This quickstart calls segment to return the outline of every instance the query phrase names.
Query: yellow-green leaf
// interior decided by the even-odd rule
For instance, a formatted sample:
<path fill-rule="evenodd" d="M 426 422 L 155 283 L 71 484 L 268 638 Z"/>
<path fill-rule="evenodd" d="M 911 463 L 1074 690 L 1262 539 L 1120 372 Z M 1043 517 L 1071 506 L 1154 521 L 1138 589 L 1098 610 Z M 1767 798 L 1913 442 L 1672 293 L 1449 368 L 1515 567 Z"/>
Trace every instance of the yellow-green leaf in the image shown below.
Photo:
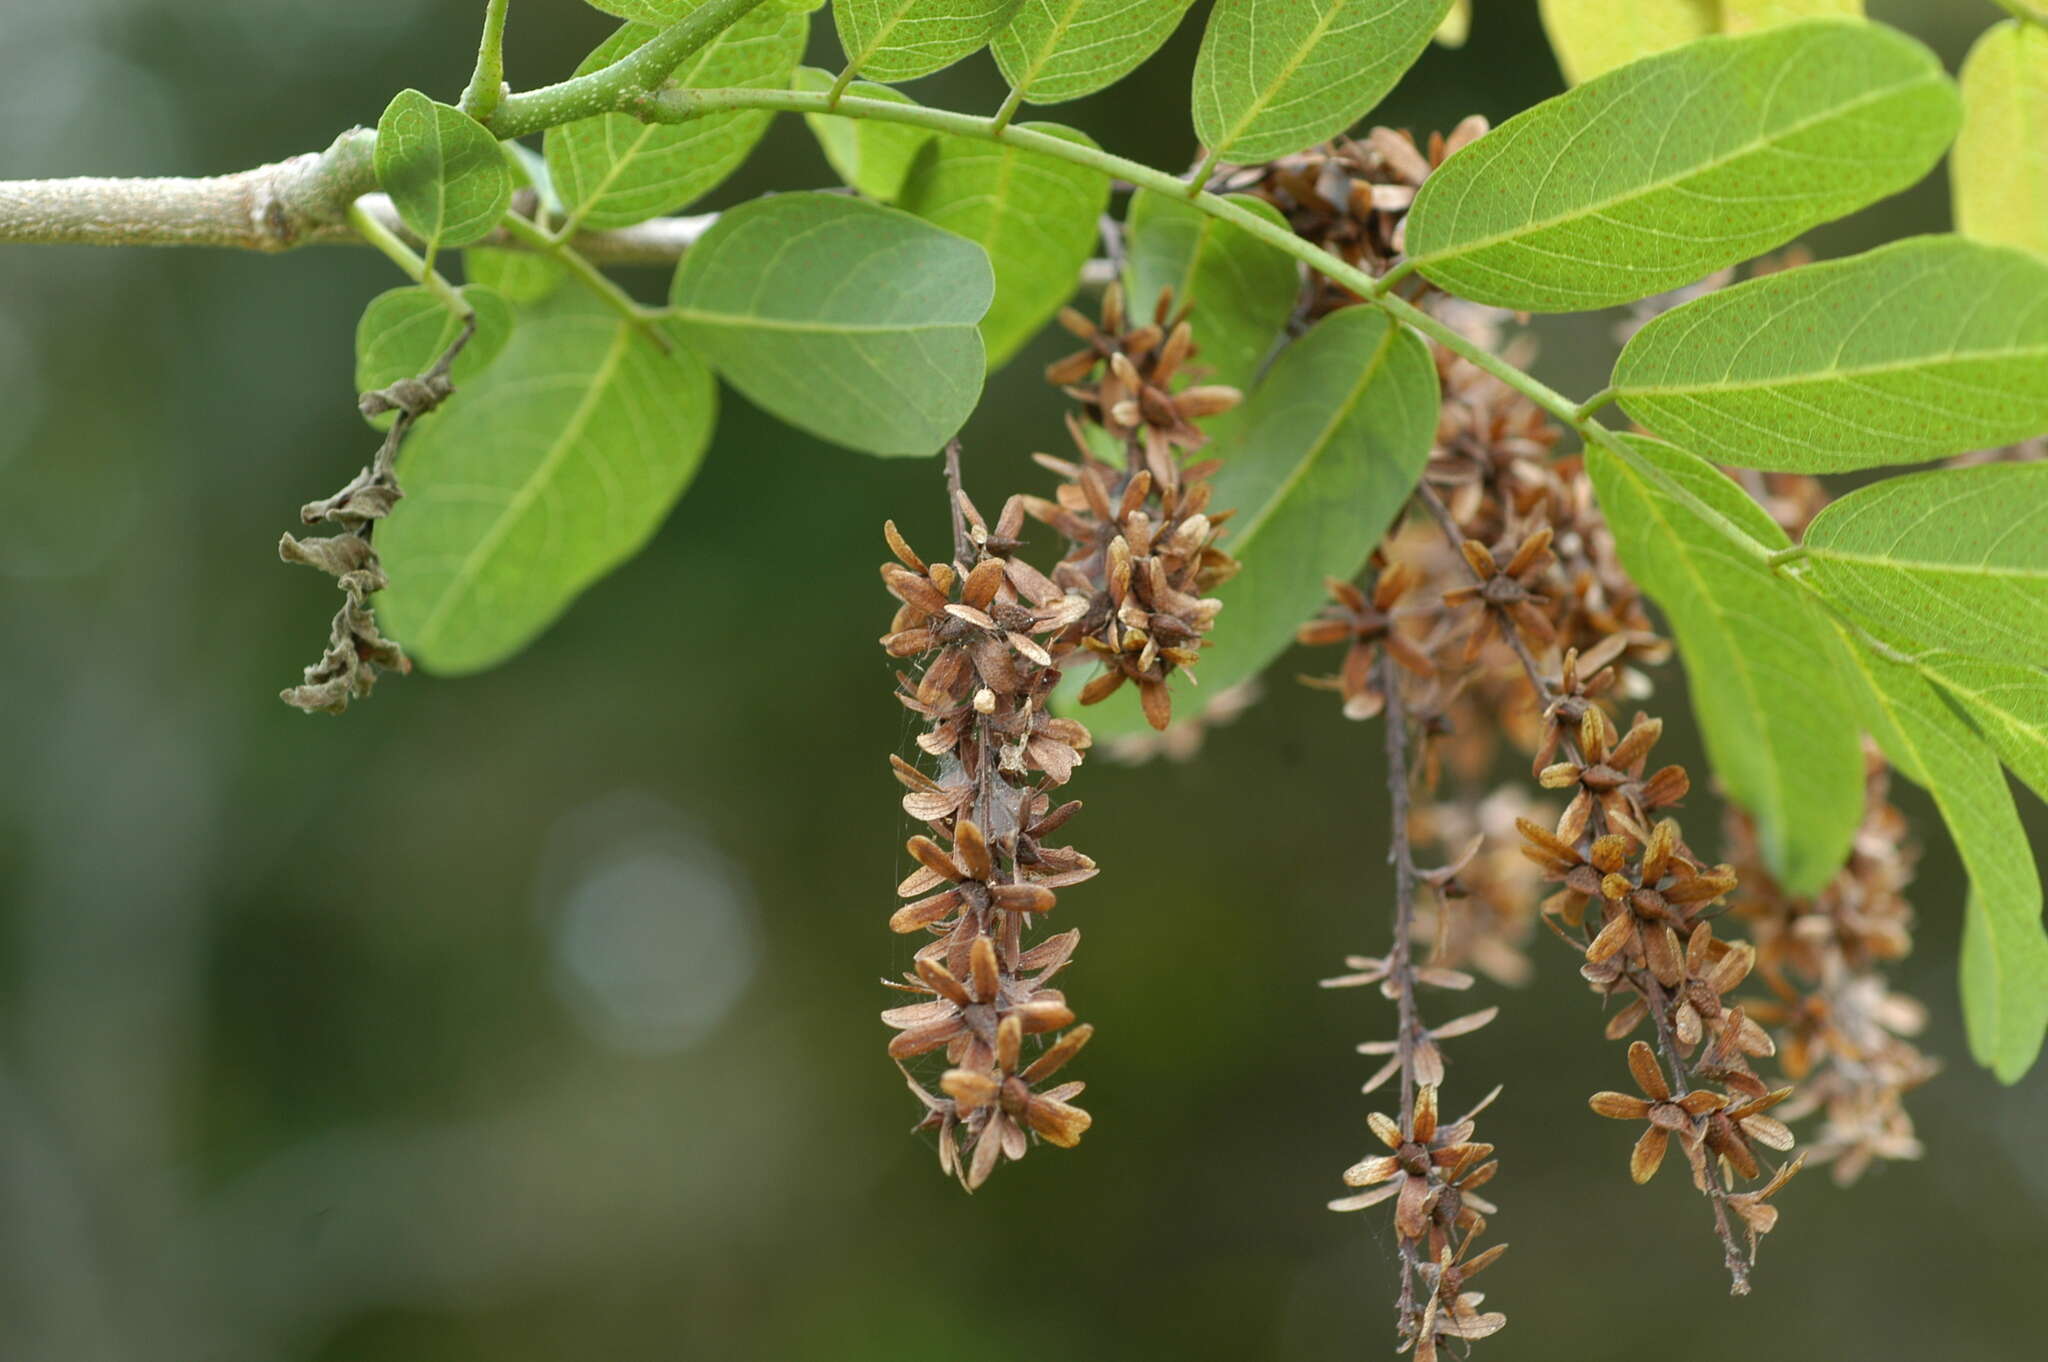
<path fill-rule="evenodd" d="M 1720 0 L 1722 32 L 1739 33 L 1801 19 L 1819 17 L 1864 17 L 1864 0 Z"/>
<path fill-rule="evenodd" d="M 2014 245 L 2048 255 L 2048 23 L 2023 23 L 2011 19 L 1992 27 L 1976 42 L 1962 68 L 1963 123 L 1950 159 L 1957 230 L 1982 240 Z"/>
<path fill-rule="evenodd" d="M 1541 0 L 1539 8 L 1545 31 L 1567 81 L 1575 85 L 1636 60 L 1719 31 L 1718 0 Z"/>

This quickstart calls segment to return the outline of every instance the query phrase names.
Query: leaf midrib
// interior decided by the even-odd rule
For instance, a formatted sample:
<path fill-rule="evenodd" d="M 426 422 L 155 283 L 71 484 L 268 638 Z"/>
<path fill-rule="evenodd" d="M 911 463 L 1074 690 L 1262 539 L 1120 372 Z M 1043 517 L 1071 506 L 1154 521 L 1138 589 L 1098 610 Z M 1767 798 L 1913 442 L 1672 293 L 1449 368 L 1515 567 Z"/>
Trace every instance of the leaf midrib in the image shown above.
<path fill-rule="evenodd" d="M 1346 398 L 1335 410 L 1288 475 L 1259 509 L 1233 546 L 1232 552 L 1240 555 L 1247 549 L 1300 482 L 1328 451 L 1338 430 L 1352 415 L 1382 369 L 1402 329 L 1389 318 L 1372 354 Z"/>
<path fill-rule="evenodd" d="M 2040 359 L 2048 363 L 2048 342 L 2013 348 L 1960 350 L 1855 366 L 1789 372 L 1779 376 L 1738 380 L 1711 380 L 1692 384 L 1676 383 L 1644 384 L 1616 383 L 1617 397 L 1650 396 L 1691 396 L 1703 393 L 1733 393 L 1806 385 L 1870 376 L 1912 372 L 1936 365 L 1961 362 Z"/>
<path fill-rule="evenodd" d="M 1334 0 L 1329 10 L 1318 22 L 1311 36 L 1299 45 L 1278 76 L 1268 84 L 1264 93 L 1253 101 L 1244 115 L 1229 127 L 1227 135 L 1220 138 L 1212 151 L 1218 154 L 1227 154 L 1243 136 L 1245 132 L 1270 106 L 1279 91 L 1291 80 L 1314 47 L 1326 36 L 1337 15 L 1346 8 L 1351 0 Z"/>
<path fill-rule="evenodd" d="M 669 309 L 668 315 L 679 321 L 703 325 L 809 334 L 891 335 L 974 329 L 977 323 L 956 321 L 901 324 L 822 322 L 710 311 L 677 305 Z"/>
<path fill-rule="evenodd" d="M 498 547 L 580 439 L 633 343 L 634 327 L 621 323 L 609 352 L 593 374 L 583 396 L 564 429 L 457 568 L 419 632 L 422 648 L 430 648 L 446 613 L 472 588 L 484 561 Z"/>

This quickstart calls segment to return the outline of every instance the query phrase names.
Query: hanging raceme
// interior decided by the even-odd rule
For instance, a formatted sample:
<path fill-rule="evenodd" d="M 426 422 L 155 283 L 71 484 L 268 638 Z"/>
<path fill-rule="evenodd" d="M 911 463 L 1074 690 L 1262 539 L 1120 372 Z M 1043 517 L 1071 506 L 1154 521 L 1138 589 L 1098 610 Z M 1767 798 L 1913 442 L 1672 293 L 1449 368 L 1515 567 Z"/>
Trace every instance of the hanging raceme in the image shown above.
<path fill-rule="evenodd" d="M 1427 1362 L 1503 1329 L 1472 1279 L 1507 1280 L 1487 1185 L 1500 1166 L 1472 1119 L 1489 1103 L 1489 1135 L 1532 1119 L 1513 1075 L 1471 1075 L 1460 1045 L 1511 1003 L 1440 1008 L 1440 995 L 1574 971 L 1608 1007 L 1616 1089 L 1591 1096 L 1586 1139 L 1632 1122 L 1632 1178 L 1684 1163 L 1735 1293 L 1746 1292 L 1782 1186 L 1810 1160 L 1842 1180 L 1921 1151 L 1904 1100 L 1937 1064 L 1911 1041 L 1925 1011 L 1885 979 L 1913 938 L 1960 938 L 1962 1011 L 1972 1055 L 2008 1083 L 2028 1072 L 2048 1031 L 2048 954 L 2039 875 L 2007 772 L 2048 795 L 2048 154 L 2034 17 L 1992 26 L 1955 85 L 1918 38 L 1863 18 L 1859 0 L 1543 0 L 1541 18 L 1573 89 L 1508 118 L 1424 137 L 1360 123 L 1431 43 L 1483 42 L 1490 11 L 1441 0 L 1215 0 L 1192 64 L 1181 171 L 1119 156 L 1117 119 L 1019 123 L 1019 110 L 1099 94 L 1168 47 L 1190 0 L 832 0 L 842 62 L 798 65 L 826 23 L 811 0 L 604 0 L 622 24 L 556 83 L 503 84 L 503 0 L 493 0 L 474 80 L 452 105 L 411 90 L 323 152 L 217 180 L 0 184 L 0 241 L 191 242 L 272 250 L 336 238 L 372 244 L 405 278 L 361 313 L 354 373 L 385 444 L 344 492 L 303 512 L 342 529 L 280 550 L 339 579 L 346 600 L 292 705 L 339 712 L 389 669 L 457 675 L 506 662 L 653 536 L 712 444 L 721 382 L 787 428 L 871 456 L 946 456 L 947 553 L 885 529 L 896 695 L 923 730 L 891 763 L 915 825 L 892 929 L 921 939 L 883 1021 L 943 1168 L 971 1189 L 1040 1142 L 1072 1147 L 1093 1124 L 1069 1067 L 1092 1037 L 1062 990 L 1096 861 L 1066 842 L 1077 769 L 1111 743 L 1197 756 L 1207 717 L 1240 711 L 1292 642 L 1331 649 L 1320 685 L 1348 720 L 1381 723 L 1392 881 L 1337 985 L 1372 985 L 1393 1005 L 1392 1030 L 1360 1045 L 1385 1107 L 1339 1201 L 1393 1236 L 1397 1343 Z M 1075 346 L 1044 369 L 1071 404 L 1051 488 L 978 503 L 963 485 L 958 439 L 999 367 L 1058 322 Z M 1952 146 L 1956 228 L 1813 264 L 1810 247 L 1742 264 L 1919 183 Z M 1633 305 L 1608 389 L 1579 401 L 1543 382 L 1523 316 Z M 1928 789 L 1971 881 L 1961 910 L 1913 912 L 1894 774 Z M 1663 761 L 1674 650 L 1711 771 Z M 973 58 L 947 81 L 1003 80 L 971 114 L 893 87 Z M 755 156 L 777 114 L 802 115 L 823 156 L 767 166 Z M 1710 779 L 1729 803 L 1718 848 L 1690 842 L 1676 818 Z M 976 430 L 978 470 L 1025 452 L 1012 429 Z M 681 216 L 716 187 L 776 184 L 713 215 Z M 660 297 L 608 266 L 674 265 Z M 1939 460 L 1950 464 L 1847 486 L 1821 478 Z M 1503 784 L 1503 750 L 1532 760 Z"/>

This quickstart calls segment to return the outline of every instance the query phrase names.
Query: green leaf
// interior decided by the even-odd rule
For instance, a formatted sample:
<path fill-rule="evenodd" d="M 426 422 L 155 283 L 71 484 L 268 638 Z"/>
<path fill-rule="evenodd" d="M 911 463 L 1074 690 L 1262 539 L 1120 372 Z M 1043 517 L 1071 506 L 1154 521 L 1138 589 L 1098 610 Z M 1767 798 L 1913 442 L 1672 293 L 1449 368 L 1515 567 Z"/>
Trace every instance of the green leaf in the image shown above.
<path fill-rule="evenodd" d="M 1719 31 L 1718 0 L 1540 0 L 1539 8 L 1545 32 L 1568 83 L 1576 85 L 1637 60 Z"/>
<path fill-rule="evenodd" d="M 1626 345 L 1615 370 L 1614 385 L 1623 409 L 1644 425 L 1717 462 L 1779 470 L 1821 473 L 1932 459 L 2048 433 L 2048 261 L 2014 249 L 1943 236 L 1907 239 L 1849 259 L 1776 273 L 1709 294 L 1652 320 Z"/>
<path fill-rule="evenodd" d="M 1326 577 L 1350 578 L 1360 570 L 1414 489 L 1435 437 L 1440 396 L 1435 366 L 1426 343 L 1375 308 L 1357 307 L 1331 313 L 1283 352 L 1248 404 L 1246 419 L 1231 441 L 1216 448 L 1222 459 L 1210 505 L 1236 511 L 1222 544 L 1244 567 L 1215 593 L 1225 605 L 1195 672 L 1198 700 L 1256 676 L 1291 644 L 1296 630 L 1327 600 Z M 1147 731 L 1133 686 L 1079 712 L 1099 739 Z"/>
<path fill-rule="evenodd" d="M 1788 544 L 1782 530 L 1726 476 L 1678 448 L 1642 437 L 1615 437 L 1588 448 L 1587 467 L 1627 568 L 1657 602 L 1670 623 L 1684 658 L 1688 687 L 1714 772 L 1735 800 L 1756 817 L 1767 861 L 1780 881 L 1795 894 L 1815 892 L 1840 869 L 1864 809 L 1864 772 L 1859 732 L 1839 677 L 1842 666 L 1836 637 L 1803 588 L 1770 569 L 1765 555 Z"/>
<path fill-rule="evenodd" d="M 402 220 L 427 246 L 429 254 L 443 246 L 461 246 L 490 233 L 509 206 L 513 179 L 496 139 L 474 120 L 453 107 L 437 103 L 418 91 L 407 89 L 394 97 L 380 118 L 373 159 L 379 185 L 390 196 Z"/>
<path fill-rule="evenodd" d="M 1030 103 L 1044 105 L 1080 98 L 1114 84 L 1150 57 L 1171 35 L 1193 0 L 1024 0 L 992 43 L 993 54 L 1006 81 Z"/>
<path fill-rule="evenodd" d="M 2007 20 L 1986 31 L 1969 52 L 1960 76 L 1964 114 L 1950 162 L 1956 226 L 1960 232 L 1981 240 L 2018 246 L 2048 255 L 2048 25 Z"/>
<path fill-rule="evenodd" d="M 1247 163 L 1271 160 L 1327 139 L 1346 128 L 1379 103 L 1421 53 L 1449 10 L 1451 0 L 1303 0 L 1279 5 L 1266 0 L 1217 0 L 1208 19 L 1194 74 L 1192 106 L 1197 134 L 1212 154 Z"/>
<path fill-rule="evenodd" d="M 940 137 L 934 150 L 918 159 L 905 184 L 899 206 L 934 224 L 983 246 L 995 271 L 995 297 L 980 327 L 990 369 L 1002 363 L 1042 327 L 1075 290 L 1081 270 L 1093 253 L 1111 191 L 1108 179 L 1092 169 L 1011 146 L 966 138 Z M 1051 123 L 1031 123 L 1025 128 L 1090 148 L 1096 144 L 1085 135 Z"/>
<path fill-rule="evenodd" d="M 852 69 L 869 79 L 888 83 L 909 80 L 934 72 L 968 56 L 987 44 L 1008 19 L 1020 0 L 833 0 L 833 13 L 839 37 Z"/>
<path fill-rule="evenodd" d="M 790 424 L 851 448 L 882 455 L 926 455 L 937 451 L 975 409 L 986 365 L 977 325 L 990 305 L 995 283 L 987 255 L 978 245 L 902 212 L 843 195 L 801 192 L 759 199 L 729 210 L 683 258 L 671 288 L 679 333 L 727 380 L 758 405 Z"/>
<path fill-rule="evenodd" d="M 2007 1083 L 2017 1082 L 2037 1058 L 2048 1023 L 2048 941 L 2041 924 L 2042 892 L 2027 838 L 1996 756 L 1916 670 L 1859 644 L 1845 650 L 1854 658 L 1869 726 L 1892 763 L 1933 795 L 1970 878 L 1961 949 L 1961 990 L 1966 1029 L 1973 1057 Z"/>
<path fill-rule="evenodd" d="M 1126 277 L 1130 308 L 1139 317 L 1147 316 L 1164 289 L 1171 289 L 1176 306 L 1188 304 L 1203 382 L 1229 385 L 1250 393 L 1266 361 L 1280 339 L 1293 312 L 1300 289 L 1300 267 L 1292 256 L 1237 226 L 1207 214 L 1179 197 L 1142 189 L 1132 196 L 1127 214 Z M 1247 405 L 1207 419 L 1203 425 L 1221 447 L 1247 416 Z M 1283 227 L 1286 219 L 1268 202 L 1248 195 L 1231 195 L 1230 201 Z"/>
<path fill-rule="evenodd" d="M 2036 462 L 1938 470 L 1894 478 L 1857 490 L 1827 506 L 1806 530 L 1804 566 L 1816 588 L 1873 635 L 1910 653 L 1933 648 L 2036 667 L 2048 665 L 2048 464 Z"/>
<path fill-rule="evenodd" d="M 805 122 L 835 172 L 845 184 L 881 202 L 892 203 L 899 197 L 918 154 L 936 135 L 929 130 L 898 123 L 806 113 Z M 911 97 L 892 87 L 856 81 L 845 92 L 851 96 L 914 105 Z M 797 71 L 793 87 L 799 91 L 827 92 L 835 82 L 832 73 L 805 66 Z"/>
<path fill-rule="evenodd" d="M 1825 17 L 1863 18 L 1865 14 L 1864 0 L 1721 0 L 1722 30 L 1731 33 L 1740 33 L 1808 18 Z"/>
<path fill-rule="evenodd" d="M 536 302 L 551 293 L 566 276 L 566 267 L 557 259 L 534 251 L 494 247 L 471 247 L 463 256 L 464 271 L 469 279 L 491 288 L 512 303 L 525 304 Z"/>
<path fill-rule="evenodd" d="M 419 427 L 406 444 L 397 469 L 406 497 L 380 529 L 376 543 L 392 586 L 378 597 L 379 614 L 420 663 L 444 675 L 475 671 L 503 661 L 544 630 L 581 591 L 643 547 L 693 475 L 710 440 L 717 394 L 707 369 L 682 349 L 665 355 L 641 330 L 571 290 L 524 314 L 498 361 Z"/>
<path fill-rule="evenodd" d="M 714 188 L 745 161 L 773 118 L 766 110 L 732 110 L 707 114 L 680 124 L 648 124 L 620 112 L 600 115 L 548 129 L 542 142 L 552 181 L 570 217 L 570 228 L 602 229 L 626 226 L 678 209 Z M 765 6 L 751 12 L 684 61 L 670 78 L 674 84 L 687 87 L 785 88 L 802 55 L 808 28 L 807 17 Z M 578 67 L 577 74 L 592 72 L 639 48 L 660 30 L 645 24 L 627 24 L 596 49 Z"/>
<path fill-rule="evenodd" d="M 1409 256 L 1429 279 L 1471 300 L 1532 312 L 1598 308 L 1651 296 L 1779 246 L 1813 225 L 1848 213 L 1914 183 L 1938 160 L 1958 124 L 1957 96 L 1933 53 L 1903 34 L 1863 21 L 1811 20 L 1737 38 L 1711 37 L 1619 69 L 1520 114 L 1452 156 L 1421 188 L 1406 225 Z"/>
<path fill-rule="evenodd" d="M 418 376 L 433 366 L 458 335 L 463 322 L 426 288 L 418 285 L 388 290 L 370 301 L 357 325 L 355 384 L 358 393 L 384 388 L 401 379 Z M 469 284 L 458 291 L 477 316 L 477 329 L 451 368 L 450 378 L 459 386 L 470 381 L 490 363 L 504 347 L 513 330 L 513 312 L 504 296 L 482 284 Z M 387 429 L 396 418 L 396 412 L 367 418 L 376 429 Z"/>
<path fill-rule="evenodd" d="M 2048 799 L 2048 672 L 2025 666 L 1935 651 L 1913 659 L 1913 665 L 1959 703 L 2006 765 L 2043 799 Z"/>

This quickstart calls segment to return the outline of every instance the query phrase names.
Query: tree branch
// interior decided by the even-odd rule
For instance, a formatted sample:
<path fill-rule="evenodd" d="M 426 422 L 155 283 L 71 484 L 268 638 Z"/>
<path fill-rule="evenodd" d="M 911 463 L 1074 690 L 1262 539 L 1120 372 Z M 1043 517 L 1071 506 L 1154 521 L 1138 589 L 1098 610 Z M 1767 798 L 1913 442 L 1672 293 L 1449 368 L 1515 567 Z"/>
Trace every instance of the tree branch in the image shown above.
<path fill-rule="evenodd" d="M 208 245 L 273 252 L 289 249 L 342 226 L 350 203 L 375 187 L 372 153 L 375 133 L 357 128 L 341 135 L 327 150 L 228 175 L 200 178 L 81 178 L 0 182 L 0 241 L 110 245 Z"/>

